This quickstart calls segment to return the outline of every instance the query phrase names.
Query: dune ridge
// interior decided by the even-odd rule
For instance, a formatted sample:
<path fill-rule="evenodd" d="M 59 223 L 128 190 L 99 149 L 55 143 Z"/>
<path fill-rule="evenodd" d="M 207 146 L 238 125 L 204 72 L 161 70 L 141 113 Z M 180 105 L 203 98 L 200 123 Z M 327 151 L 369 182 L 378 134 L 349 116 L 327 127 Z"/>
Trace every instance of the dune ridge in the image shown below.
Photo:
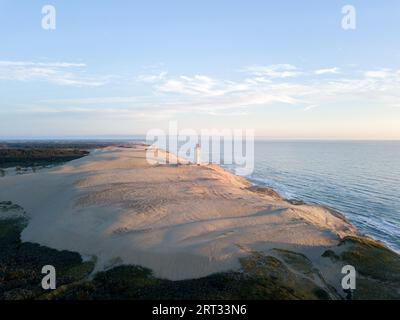
<path fill-rule="evenodd" d="M 262 188 L 255 188 L 245 179 L 234 175 L 215 165 L 194 166 L 182 160 L 176 165 L 148 163 L 146 159 L 146 146 L 137 145 L 130 148 L 110 147 L 93 151 L 86 157 L 72 161 L 65 165 L 38 173 L 0 178 L 0 199 L 12 201 L 23 207 L 31 219 L 21 236 L 23 241 L 35 242 L 52 248 L 76 251 L 83 255 L 97 257 L 96 271 L 118 264 L 136 264 L 152 269 L 156 276 L 173 280 L 197 278 L 217 272 L 240 268 L 239 259 L 257 251 L 292 250 L 305 255 L 323 269 L 321 254 L 347 236 L 357 236 L 357 230 L 338 214 L 323 207 L 288 202 L 275 193 Z"/>

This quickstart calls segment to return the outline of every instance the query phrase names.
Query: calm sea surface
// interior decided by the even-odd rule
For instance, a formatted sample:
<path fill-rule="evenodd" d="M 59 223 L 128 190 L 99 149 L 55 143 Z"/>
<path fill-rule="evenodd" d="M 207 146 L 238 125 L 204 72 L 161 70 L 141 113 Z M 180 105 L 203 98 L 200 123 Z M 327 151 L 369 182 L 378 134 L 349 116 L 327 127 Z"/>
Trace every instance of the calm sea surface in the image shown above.
<path fill-rule="evenodd" d="M 269 141 L 255 141 L 255 167 L 253 173 L 246 177 L 255 184 L 272 187 L 284 197 L 290 199 L 302 200 L 308 203 L 319 204 L 333 208 L 341 212 L 364 234 L 372 237 L 383 242 L 395 251 L 400 252 L 400 141 Z M 202 149 L 202 160 L 209 159 L 209 155 Z M 232 171 L 234 166 L 221 164 L 224 168 Z"/>
<path fill-rule="evenodd" d="M 400 141 L 391 142 L 387 141 L 338 142 L 314 141 L 255 141 L 255 168 L 253 173 L 247 178 L 254 183 L 272 187 L 284 197 L 303 200 L 309 203 L 322 204 L 339 210 L 363 233 L 383 242 L 396 251 L 400 253 Z"/>

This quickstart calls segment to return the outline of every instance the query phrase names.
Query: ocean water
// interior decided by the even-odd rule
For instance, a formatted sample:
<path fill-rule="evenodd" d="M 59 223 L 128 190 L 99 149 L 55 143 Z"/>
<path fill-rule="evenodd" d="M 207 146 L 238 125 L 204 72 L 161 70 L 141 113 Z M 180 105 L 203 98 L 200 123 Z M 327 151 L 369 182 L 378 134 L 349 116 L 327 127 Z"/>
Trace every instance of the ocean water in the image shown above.
<path fill-rule="evenodd" d="M 349 142 L 325 141 L 255 141 L 255 168 L 252 174 L 246 177 L 255 184 L 272 187 L 286 198 L 303 200 L 308 203 L 325 205 L 336 209 L 344 214 L 352 224 L 356 226 L 364 234 L 372 237 L 383 242 L 395 251 L 400 252 L 400 141 L 353 141 Z"/>
<path fill-rule="evenodd" d="M 246 177 L 254 184 L 271 187 L 284 197 L 290 199 L 302 200 L 307 203 L 328 206 L 344 214 L 349 221 L 358 228 L 361 233 L 383 242 L 392 249 L 400 253 L 400 141 L 291 141 L 271 140 L 265 141 L 257 140 L 254 146 L 254 171 Z M 214 154 L 208 154 L 202 147 L 202 160 L 208 161 Z M 222 166 L 233 173 L 236 166 L 223 164 L 223 155 L 221 152 Z M 193 161 L 192 156 L 187 157 Z"/>

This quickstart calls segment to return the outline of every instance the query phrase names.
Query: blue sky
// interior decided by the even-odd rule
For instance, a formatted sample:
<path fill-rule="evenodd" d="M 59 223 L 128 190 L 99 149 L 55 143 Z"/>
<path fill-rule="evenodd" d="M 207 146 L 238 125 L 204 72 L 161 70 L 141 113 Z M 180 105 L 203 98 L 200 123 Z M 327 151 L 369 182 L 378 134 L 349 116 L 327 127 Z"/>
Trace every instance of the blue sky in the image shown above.
<path fill-rule="evenodd" d="M 0 137 L 47 137 L 145 134 L 149 129 L 168 127 L 168 121 L 177 120 L 180 128 L 253 128 L 258 136 L 273 138 L 386 139 L 400 139 L 400 2 L 396 0 L 330 1 L 140 1 L 44 1 L 0 0 L 0 131 Z M 350 3 L 356 8 L 357 25 L 355 30 L 341 29 L 342 7 Z M 48 3 L 56 8 L 56 30 L 41 29 L 42 7 Z"/>

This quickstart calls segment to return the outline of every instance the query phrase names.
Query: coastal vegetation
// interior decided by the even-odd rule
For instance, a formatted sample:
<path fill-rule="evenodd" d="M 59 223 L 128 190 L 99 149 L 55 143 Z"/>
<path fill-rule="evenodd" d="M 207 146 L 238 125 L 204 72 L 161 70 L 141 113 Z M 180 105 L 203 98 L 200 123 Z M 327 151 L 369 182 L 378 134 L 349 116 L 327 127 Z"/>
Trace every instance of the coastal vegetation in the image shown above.
<path fill-rule="evenodd" d="M 59 163 L 63 163 L 68 161 L 80 158 L 87 155 L 88 151 L 76 149 L 0 149 L 0 167 L 4 168 L 11 167 L 16 167 L 17 174 L 24 169 L 22 168 L 31 167 L 33 171 L 36 166 L 42 166 L 51 165 Z"/>
<path fill-rule="evenodd" d="M 272 299 L 276 300 L 289 299 L 400 299 L 400 256 L 374 241 L 369 239 L 354 237 L 344 238 L 337 247 L 325 252 L 323 257 L 335 263 L 341 262 L 357 265 L 359 272 L 358 288 L 348 295 L 339 292 L 326 282 L 310 260 L 302 254 L 286 250 L 275 249 L 269 254 L 255 251 L 240 259 L 240 270 L 217 273 L 197 279 L 174 281 L 155 277 L 150 269 L 135 265 L 119 265 L 97 273 L 93 272 L 96 261 L 95 257 L 85 262 L 78 253 L 69 251 L 60 251 L 33 243 L 20 241 L 20 234 L 27 225 L 29 218 L 22 208 L 9 201 L 2 201 L 0 205 L 0 299 L 7 300 L 36 299 L 62 300 L 103 299 Z M 57 289 L 48 291 L 41 288 L 41 268 L 50 262 L 57 269 Z M 341 247 L 347 247 L 343 252 Z"/>
<path fill-rule="evenodd" d="M 152 266 L 137 265 L 134 259 L 123 251 L 115 255 L 115 246 L 108 247 L 111 253 L 102 265 L 96 265 L 98 258 L 94 256 L 83 259 L 79 252 L 87 251 L 64 246 L 62 251 L 38 244 L 40 237 L 30 238 L 31 242 L 21 240 L 21 232 L 25 235 L 34 224 L 30 220 L 44 213 L 49 195 L 59 188 L 64 192 L 72 189 L 70 185 L 57 184 L 49 186 L 44 198 L 42 188 L 38 193 L 17 191 L 8 198 L 7 188 L 1 189 L 0 202 L 0 300 L 43 299 L 55 300 L 112 299 L 274 299 L 400 299 L 400 256 L 380 243 L 360 235 L 341 214 L 332 209 L 305 205 L 302 201 L 287 201 L 272 189 L 251 186 L 245 180 L 232 175 L 218 167 L 181 166 L 175 167 L 149 166 L 142 157 L 144 148 L 134 149 L 117 148 L 119 153 L 110 158 L 111 150 L 106 150 L 107 156 L 94 161 L 92 153 L 82 162 L 95 163 L 96 168 L 102 168 L 100 177 L 90 170 L 88 176 L 76 175 L 80 179 L 72 184 L 85 189 L 85 194 L 77 196 L 76 208 L 99 221 L 96 208 L 106 203 L 132 210 L 127 219 L 116 225 L 112 233 L 96 229 L 91 235 L 92 224 L 84 225 L 80 219 L 61 241 L 66 244 L 79 239 L 79 233 L 97 240 L 99 233 L 121 241 L 136 235 L 135 241 L 124 242 L 133 252 L 140 239 L 148 239 L 153 233 L 163 241 L 155 246 L 159 251 L 167 239 L 178 240 L 167 245 L 169 251 Z M 227 250 L 235 254 L 236 265 L 201 274 L 191 273 L 175 276 L 175 269 L 186 271 L 194 268 L 192 246 L 201 246 L 209 242 L 226 246 Z M 347 265 L 354 266 L 357 272 L 357 286 L 355 290 L 343 290 L 341 286 L 342 268 Z M 56 290 L 42 290 L 41 283 L 44 276 L 41 272 L 44 265 L 54 265 L 57 276 Z M 187 208 L 184 203 L 191 204 L 193 199 L 207 201 L 203 207 L 197 207 L 197 222 L 192 220 L 187 224 L 181 220 Z M 156 217 L 155 221 L 147 221 L 148 228 L 133 228 L 127 224 L 136 211 L 141 219 Z M 172 249 L 180 245 L 181 253 L 185 242 L 188 246 L 188 252 L 184 259 L 171 259 L 172 269 L 164 260 L 172 255 Z M 168 220 L 179 219 L 167 226 L 154 227 L 164 209 L 169 207 Z M 19 206 L 27 200 L 37 203 L 40 212 Z M 101 216 L 111 218 L 105 225 L 109 226 L 118 221 L 118 211 Z M 58 203 L 57 208 L 70 207 L 68 198 L 60 197 L 67 202 L 58 202 L 53 198 L 51 204 Z M 63 210 L 48 208 L 47 219 L 53 218 Z M 66 232 L 68 225 L 54 223 L 51 229 Z M 13 148 L 15 155 L 34 155 L 38 158 L 41 152 L 21 152 Z M 52 172 L 27 178 L 50 182 L 46 177 Z M 69 213 L 56 219 L 61 222 L 78 217 Z M 59 149 L 49 147 L 43 155 L 56 154 Z M 45 230 L 39 227 L 33 230 L 35 235 L 42 235 Z M 218 258 L 218 252 L 214 251 L 207 258 Z M 168 276 L 160 276 L 160 271 L 169 271 Z M 22 172 L 27 168 L 20 164 L 17 169 Z M 248 208 L 249 215 L 237 209 Z M 89 193 L 92 182 L 97 187 Z M 297 244 L 288 247 L 289 240 Z M 246 222 L 251 231 L 245 232 Z M 106 189 L 97 188 L 104 183 Z M 187 226 L 181 230 L 175 226 Z M 205 231 L 196 236 L 196 231 Z M 53 232 L 51 242 L 57 234 Z M 26 190 L 33 190 L 32 184 Z M 163 236 L 165 230 L 171 231 Z M 144 253 L 151 253 L 151 248 Z"/>
<path fill-rule="evenodd" d="M 1 168 L 6 168 L 15 167 L 17 173 L 23 173 L 29 169 L 35 171 L 37 167 L 41 167 L 51 165 L 55 165 L 63 163 L 86 156 L 93 149 L 106 147 L 112 145 L 117 145 L 122 142 L 114 141 L 44 141 L 30 141 L 26 142 L 20 141 L 14 142 L 4 142 L 0 144 L 0 177 L 5 175 L 5 171 Z"/>

